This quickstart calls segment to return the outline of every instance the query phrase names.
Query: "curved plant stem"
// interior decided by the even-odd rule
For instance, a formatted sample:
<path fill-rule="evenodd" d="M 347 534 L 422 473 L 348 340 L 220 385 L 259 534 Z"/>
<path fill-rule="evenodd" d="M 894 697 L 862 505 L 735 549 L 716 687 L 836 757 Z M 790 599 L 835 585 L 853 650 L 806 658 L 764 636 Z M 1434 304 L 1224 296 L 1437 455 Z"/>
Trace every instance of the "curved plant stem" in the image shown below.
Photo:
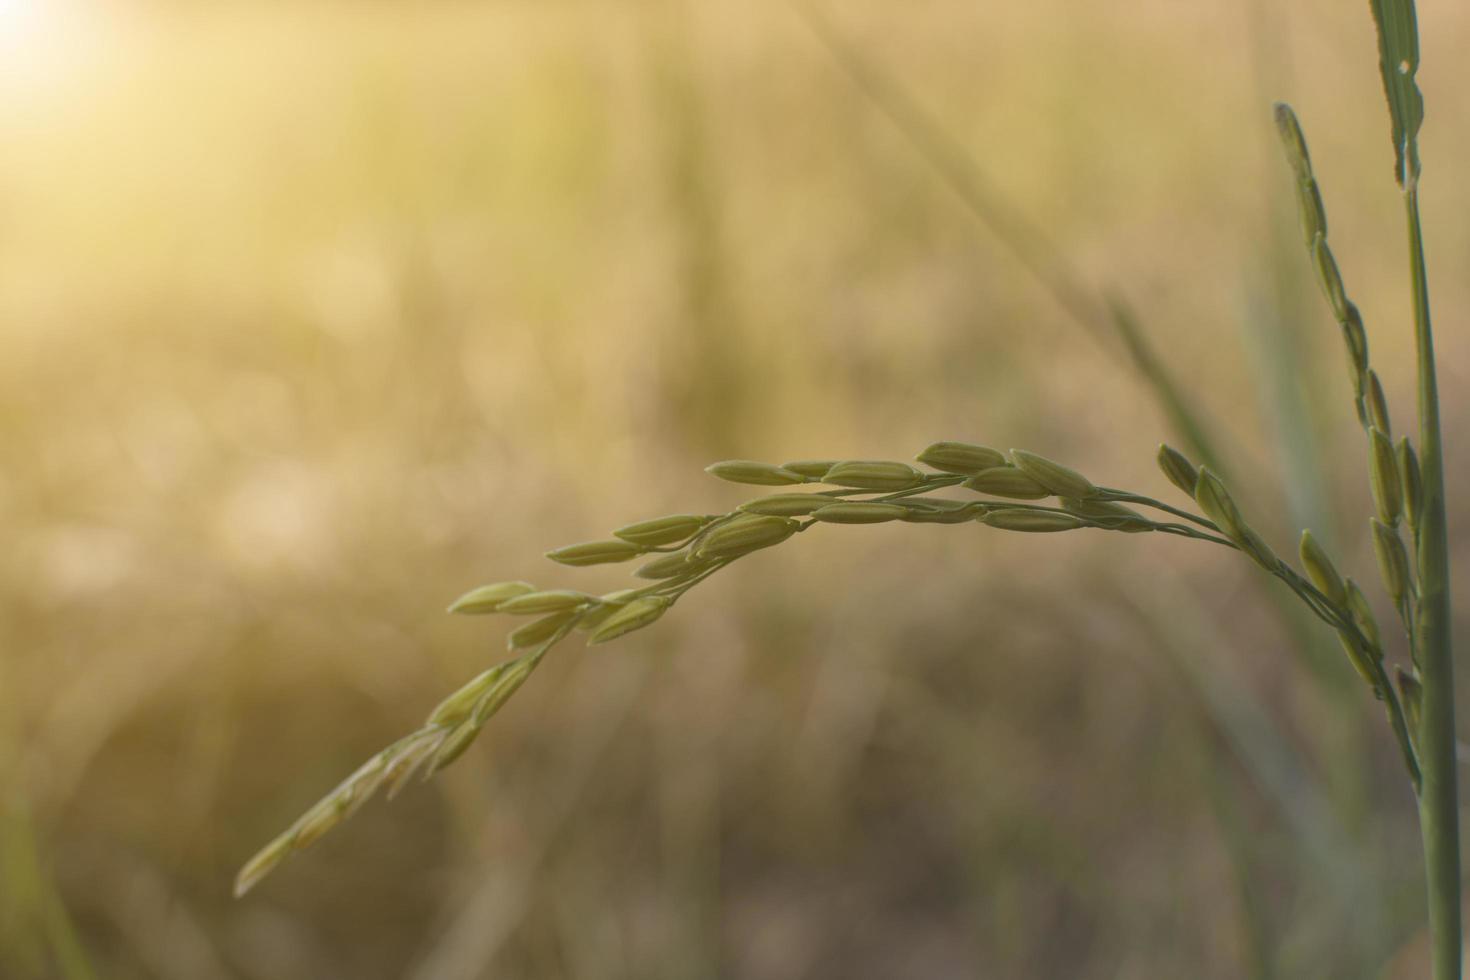
<path fill-rule="evenodd" d="M 1457 813 L 1458 805 L 1447 525 L 1437 387 L 1426 273 L 1418 204 L 1417 178 L 1406 180 L 1404 194 L 1407 215 L 1417 352 L 1421 476 L 1423 487 L 1423 516 L 1415 539 L 1419 588 L 1415 636 L 1423 678 L 1423 715 L 1418 739 L 1424 783 L 1418 804 L 1425 858 L 1434 980 L 1460 980 L 1461 971 L 1460 858 Z"/>
<path fill-rule="evenodd" d="M 1211 531 L 1219 531 L 1218 527 L 1212 522 L 1198 515 L 1167 504 L 1150 497 L 1126 491 L 1107 488 L 1099 488 L 1103 499 L 1116 502 L 1133 503 L 1158 509 L 1194 523 Z"/>

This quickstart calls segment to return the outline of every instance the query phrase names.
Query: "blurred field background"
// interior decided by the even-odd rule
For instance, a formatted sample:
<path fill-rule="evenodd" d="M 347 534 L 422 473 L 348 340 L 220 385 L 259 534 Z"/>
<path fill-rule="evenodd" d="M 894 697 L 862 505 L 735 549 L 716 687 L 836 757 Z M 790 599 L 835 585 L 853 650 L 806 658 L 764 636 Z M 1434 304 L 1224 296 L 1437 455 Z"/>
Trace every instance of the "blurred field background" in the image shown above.
<path fill-rule="evenodd" d="M 565 643 L 456 766 L 389 805 L 378 801 L 237 903 L 228 894 L 238 864 L 370 753 L 416 724 L 442 695 L 500 656 L 505 625 L 441 613 L 466 588 L 505 577 L 593 589 L 618 585 L 623 569 L 558 569 L 541 552 L 665 512 L 723 510 L 747 495 L 700 472 L 716 458 L 907 457 L 941 437 L 1028 448 L 1074 464 L 1101 483 L 1172 495 L 1151 461 L 1169 422 L 1116 336 L 1079 325 L 952 192 L 795 11 L 782 2 L 109 3 L 11 0 L 0 7 L 0 968 L 4 978 L 795 978 L 1415 976 L 1423 901 L 1413 804 L 1380 712 L 1323 630 L 1301 631 L 1242 560 L 1195 543 L 1095 533 L 1031 537 L 966 527 L 821 528 L 715 578 L 654 628 L 590 653 Z M 1252 512 L 1283 554 L 1309 524 L 1356 577 L 1374 585 L 1366 472 L 1336 329 L 1312 283 L 1268 109 L 1288 98 L 1306 125 L 1340 260 L 1404 431 L 1413 430 L 1405 242 L 1367 4 L 848 2 L 824 8 L 855 51 L 908 88 L 1016 209 L 1044 228 L 1088 285 L 1127 296 L 1162 359 L 1211 422 Z M 1444 391 L 1459 607 L 1470 592 L 1470 447 L 1466 443 L 1470 292 L 1470 14 L 1450 0 L 1423 0 L 1424 203 Z"/>

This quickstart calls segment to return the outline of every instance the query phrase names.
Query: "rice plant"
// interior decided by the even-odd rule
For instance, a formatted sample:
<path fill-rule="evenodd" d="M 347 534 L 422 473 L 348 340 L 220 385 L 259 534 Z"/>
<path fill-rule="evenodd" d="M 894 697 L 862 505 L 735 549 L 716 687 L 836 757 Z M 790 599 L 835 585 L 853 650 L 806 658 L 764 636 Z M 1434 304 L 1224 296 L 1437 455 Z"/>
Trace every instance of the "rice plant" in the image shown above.
<path fill-rule="evenodd" d="M 775 489 L 722 514 L 680 513 L 643 520 L 616 529 L 604 540 L 567 545 L 546 553 L 555 563 L 573 567 L 639 561 L 629 587 L 602 595 L 514 580 L 475 587 L 448 607 L 454 614 L 528 617 L 506 640 L 511 657 L 483 672 L 444 699 L 417 729 L 377 753 L 245 864 L 235 882 L 241 896 L 290 855 L 316 841 L 381 790 L 392 797 L 416 774 L 431 775 L 456 760 L 559 642 L 581 632 L 589 645 L 607 643 L 656 623 L 700 583 L 748 555 L 786 544 L 816 527 L 887 523 L 933 524 L 1027 534 L 1091 530 L 1128 534 L 1168 534 L 1235 551 L 1279 584 L 1275 587 L 1335 633 L 1349 662 L 1383 710 L 1410 785 L 1418 800 L 1427 880 L 1433 975 L 1438 980 L 1460 976 L 1460 878 L 1447 537 L 1439 411 L 1418 195 L 1421 166 L 1417 143 L 1424 105 L 1414 77 L 1420 62 L 1413 0 L 1373 0 L 1381 73 L 1390 113 L 1395 179 L 1403 196 L 1410 250 L 1410 285 L 1418 362 L 1418 435 L 1394 438 L 1382 381 L 1371 363 L 1367 330 L 1329 244 L 1327 214 L 1301 125 L 1288 105 L 1277 105 L 1274 118 L 1295 188 L 1305 252 L 1344 340 L 1355 415 L 1364 431 L 1374 512 L 1369 519 L 1381 582 L 1409 646 L 1407 663 L 1389 663 L 1387 633 L 1375 619 L 1361 584 L 1343 575 L 1309 529 L 1302 532 L 1294 562 L 1282 557 L 1255 527 L 1221 473 L 1166 444 L 1156 458 L 1162 474 L 1183 498 L 1171 502 L 1146 492 L 1110 487 L 1041 454 L 959 441 L 935 442 L 910 461 L 815 459 L 776 463 L 733 459 L 710 465 L 708 473 L 727 482 Z M 1117 326 L 1127 334 L 1128 315 L 1120 311 Z"/>

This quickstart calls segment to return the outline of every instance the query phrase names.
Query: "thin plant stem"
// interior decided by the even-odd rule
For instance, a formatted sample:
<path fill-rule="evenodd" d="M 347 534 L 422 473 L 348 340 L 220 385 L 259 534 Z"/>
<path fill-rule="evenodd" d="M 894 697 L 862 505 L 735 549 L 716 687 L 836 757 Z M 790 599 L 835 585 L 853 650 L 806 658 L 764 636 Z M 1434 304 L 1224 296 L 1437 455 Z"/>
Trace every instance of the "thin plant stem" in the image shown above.
<path fill-rule="evenodd" d="M 1434 980 L 1458 980 L 1461 976 L 1461 886 L 1448 541 L 1438 398 L 1426 270 L 1418 203 L 1417 176 L 1404 181 L 1418 366 L 1418 397 L 1423 511 L 1415 541 L 1419 591 L 1415 621 L 1417 650 L 1423 678 L 1423 707 L 1418 742 L 1423 771 L 1423 785 L 1419 800 L 1420 822 L 1425 858 Z"/>
<path fill-rule="evenodd" d="M 1109 488 L 1099 488 L 1103 499 L 1117 502 L 1134 503 L 1163 511 L 1191 522 L 1212 531 L 1219 531 L 1218 527 L 1212 522 L 1200 516 L 1143 495 Z"/>

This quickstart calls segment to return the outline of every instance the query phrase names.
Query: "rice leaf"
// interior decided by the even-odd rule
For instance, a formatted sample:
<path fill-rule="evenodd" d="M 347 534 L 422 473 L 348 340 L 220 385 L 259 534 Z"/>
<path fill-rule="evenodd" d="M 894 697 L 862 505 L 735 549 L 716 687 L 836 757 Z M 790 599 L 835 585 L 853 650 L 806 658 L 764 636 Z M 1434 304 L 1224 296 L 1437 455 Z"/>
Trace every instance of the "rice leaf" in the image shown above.
<path fill-rule="evenodd" d="M 1419 63 L 1417 19 L 1413 0 L 1370 0 L 1379 42 L 1380 68 L 1391 117 L 1393 142 L 1395 153 L 1395 178 L 1401 186 L 1416 180 L 1421 175 L 1416 138 L 1423 120 L 1423 99 L 1415 79 Z"/>

